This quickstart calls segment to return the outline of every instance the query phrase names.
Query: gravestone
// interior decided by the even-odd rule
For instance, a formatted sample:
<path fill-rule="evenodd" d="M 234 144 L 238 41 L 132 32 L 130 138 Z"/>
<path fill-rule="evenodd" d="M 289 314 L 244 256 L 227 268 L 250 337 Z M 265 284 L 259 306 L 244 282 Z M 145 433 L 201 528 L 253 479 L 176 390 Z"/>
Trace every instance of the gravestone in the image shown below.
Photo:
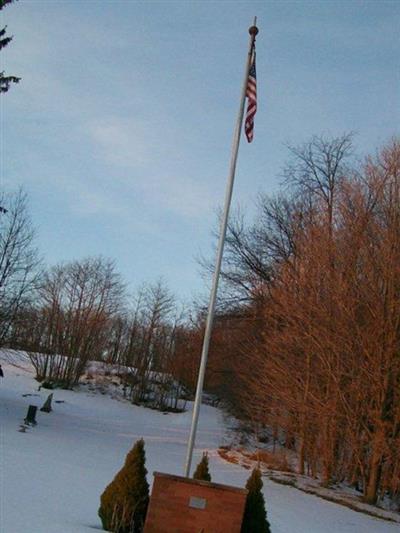
<path fill-rule="evenodd" d="M 25 419 L 24 420 L 25 424 L 29 425 L 33 425 L 33 426 L 37 424 L 36 419 L 37 406 L 33 405 L 29 405 L 27 414 Z"/>
<path fill-rule="evenodd" d="M 53 396 L 53 393 L 51 393 L 46 400 L 40 411 L 48 413 L 50 413 L 52 410 L 51 404 Z"/>

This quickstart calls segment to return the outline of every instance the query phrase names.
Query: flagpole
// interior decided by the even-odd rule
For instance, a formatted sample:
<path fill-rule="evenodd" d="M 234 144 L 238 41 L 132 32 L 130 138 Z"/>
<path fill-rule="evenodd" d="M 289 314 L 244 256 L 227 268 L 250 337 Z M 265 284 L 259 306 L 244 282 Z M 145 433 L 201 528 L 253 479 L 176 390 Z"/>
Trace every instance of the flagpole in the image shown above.
<path fill-rule="evenodd" d="M 253 26 L 249 27 L 249 49 L 246 62 L 245 73 L 241 96 L 239 111 L 233 137 L 229 173 L 226 187 L 224 209 L 221 223 L 219 240 L 217 250 L 216 262 L 210 296 L 199 371 L 193 411 L 191 429 L 188 443 L 185 467 L 185 476 L 189 478 L 200 408 L 206 367 L 213 323 L 215 312 L 216 299 L 226 233 L 236 168 L 243 119 L 247 86 L 255 40 L 258 30 L 256 26 L 257 17 L 255 17 Z"/>

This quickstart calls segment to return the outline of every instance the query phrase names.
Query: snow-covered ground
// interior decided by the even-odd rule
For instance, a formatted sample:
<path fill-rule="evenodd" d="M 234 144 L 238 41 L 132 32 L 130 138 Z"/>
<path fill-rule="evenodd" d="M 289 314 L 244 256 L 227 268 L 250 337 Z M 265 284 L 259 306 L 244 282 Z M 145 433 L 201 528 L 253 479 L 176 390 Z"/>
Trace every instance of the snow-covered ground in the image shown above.
<path fill-rule="evenodd" d="M 123 464 L 126 454 L 137 439 L 144 437 L 146 447 L 148 479 L 151 483 L 153 470 L 182 475 L 191 413 L 164 414 L 89 392 L 54 391 L 53 412 L 48 414 L 37 411 L 37 426 L 24 433 L 18 431 L 30 403 L 41 407 L 49 392 L 43 389 L 38 393 L 38 384 L 33 378 L 33 371 L 16 353 L 6 362 L 7 356 L 0 352 L 0 359 L 5 375 L 0 384 L 0 533 L 64 533 L 89 532 L 102 529 L 97 514 L 100 494 Z M 264 478 L 264 491 L 272 533 L 399 533 L 400 525 L 371 517 Z M 201 411 L 194 463 L 196 464 L 203 450 L 209 450 L 211 475 L 215 482 L 244 486 L 250 471 L 222 460 L 216 452 L 225 435 L 225 424 L 220 411 L 205 404 Z"/>

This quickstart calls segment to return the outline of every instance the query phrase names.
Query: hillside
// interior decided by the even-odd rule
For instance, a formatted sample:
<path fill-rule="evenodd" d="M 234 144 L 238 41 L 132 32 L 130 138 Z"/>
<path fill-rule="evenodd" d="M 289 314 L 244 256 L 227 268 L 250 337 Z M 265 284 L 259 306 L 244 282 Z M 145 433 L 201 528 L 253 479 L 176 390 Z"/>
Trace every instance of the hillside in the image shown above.
<path fill-rule="evenodd" d="M 148 478 L 151 483 L 153 470 L 182 474 L 191 415 L 190 411 L 179 414 L 165 414 L 140 407 L 83 389 L 77 392 L 58 390 L 54 391 L 53 413 L 48 414 L 37 412 L 38 425 L 24 433 L 18 431 L 29 404 L 42 405 L 49 391 L 39 390 L 31 368 L 22 355 L 0 353 L 0 358 L 5 375 L 0 384 L 0 408 L 1 434 L 0 449 L 1 471 L 1 516 L 0 529 L 2 533 L 64 533 L 87 532 L 100 529 L 100 521 L 97 515 L 100 494 L 121 466 L 127 452 L 138 438 L 144 437 L 146 446 Z M 365 515 L 286 486 L 275 483 L 264 478 L 264 492 L 273 533 L 366 533 L 393 533 L 399 529 L 399 525 Z M 204 449 L 209 450 L 212 481 L 244 486 L 249 472 L 241 467 L 224 461 L 217 455 L 217 449 L 224 440 L 226 429 L 222 412 L 205 404 L 201 412 L 195 463 Z"/>

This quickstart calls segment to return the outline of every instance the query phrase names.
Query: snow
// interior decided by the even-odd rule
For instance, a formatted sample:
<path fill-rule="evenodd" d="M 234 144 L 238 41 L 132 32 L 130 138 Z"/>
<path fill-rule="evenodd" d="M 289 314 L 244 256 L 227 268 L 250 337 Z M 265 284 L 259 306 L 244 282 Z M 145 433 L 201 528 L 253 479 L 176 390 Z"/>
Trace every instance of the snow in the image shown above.
<path fill-rule="evenodd" d="M 148 478 L 151 483 L 153 470 L 182 475 L 192 412 L 165 414 L 85 391 L 44 390 L 38 391 L 38 384 L 34 379 L 33 369 L 28 366 L 23 354 L 13 353 L 9 355 L 0 352 L 0 357 L 5 375 L 0 384 L 0 532 L 5 533 L 59 533 L 91 532 L 102 529 L 97 513 L 100 494 L 123 464 L 126 454 L 138 438 L 145 438 Z M 273 533 L 390 533 L 399 532 L 399 525 L 365 515 L 286 486 L 277 484 L 264 478 L 264 490 L 269 519 Z M 210 470 L 214 482 L 243 486 L 250 472 L 240 466 L 226 462 L 218 456 L 217 450 L 227 432 L 221 411 L 204 404 L 201 410 L 194 465 L 198 462 L 203 450 L 208 449 L 210 456 Z M 23 433 L 18 430 L 30 404 L 42 406 L 50 391 L 54 393 L 52 414 L 37 412 L 38 425 Z"/>

